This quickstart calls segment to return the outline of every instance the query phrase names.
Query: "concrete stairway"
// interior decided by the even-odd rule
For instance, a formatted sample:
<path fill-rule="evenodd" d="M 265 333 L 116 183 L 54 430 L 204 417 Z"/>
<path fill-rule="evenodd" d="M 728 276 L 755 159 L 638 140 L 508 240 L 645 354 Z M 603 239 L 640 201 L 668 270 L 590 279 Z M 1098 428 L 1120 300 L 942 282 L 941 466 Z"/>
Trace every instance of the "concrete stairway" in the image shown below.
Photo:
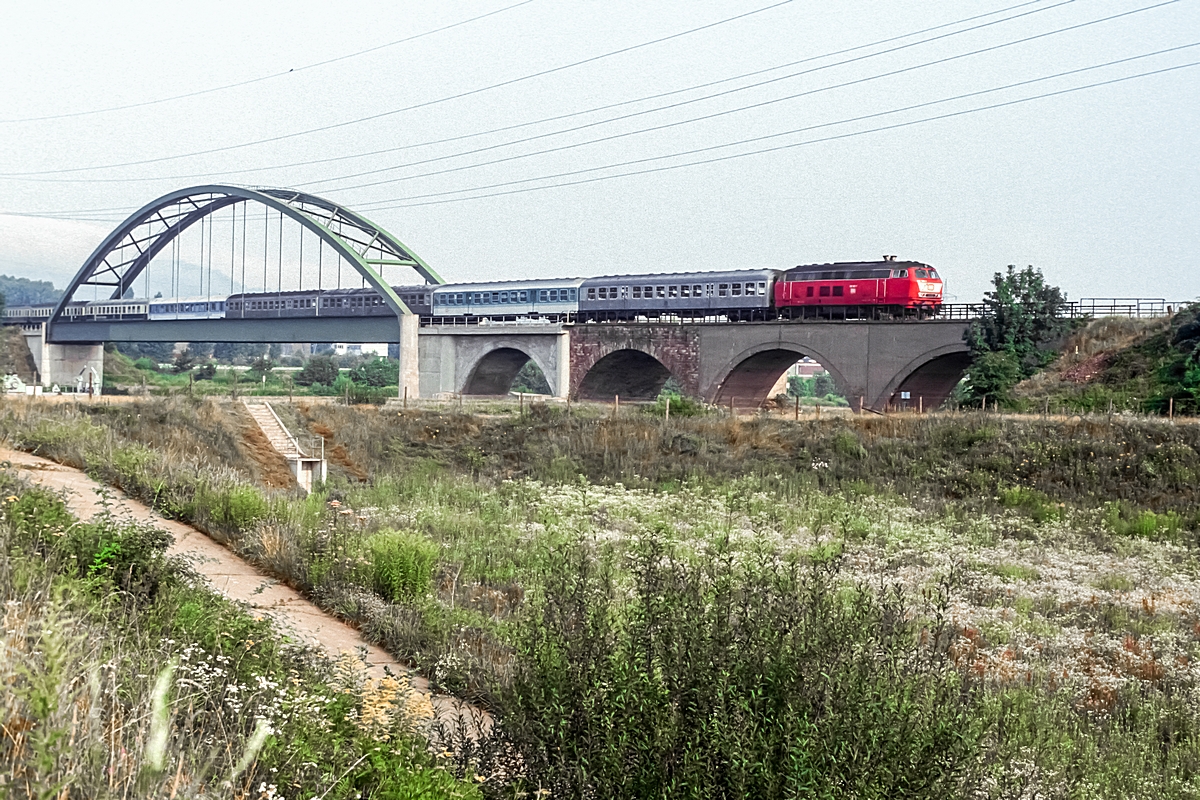
<path fill-rule="evenodd" d="M 247 411 L 256 422 L 274 449 L 287 459 L 307 458 L 309 454 L 302 451 L 297 442 L 286 429 L 268 403 L 264 402 L 253 403 L 247 400 L 243 400 Z"/>

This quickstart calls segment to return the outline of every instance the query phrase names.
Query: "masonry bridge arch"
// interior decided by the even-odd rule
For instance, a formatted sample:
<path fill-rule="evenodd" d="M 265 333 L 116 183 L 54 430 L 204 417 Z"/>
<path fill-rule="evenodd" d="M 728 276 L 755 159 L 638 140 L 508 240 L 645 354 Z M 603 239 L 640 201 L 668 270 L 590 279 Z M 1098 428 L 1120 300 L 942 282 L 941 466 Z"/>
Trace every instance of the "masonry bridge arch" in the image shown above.
<path fill-rule="evenodd" d="M 577 325 L 571 328 L 571 384 L 573 397 L 609 401 L 615 395 L 631 399 L 652 399 L 671 375 L 676 378 L 687 393 L 713 403 L 747 409 L 759 408 L 787 368 L 805 355 L 821 363 L 854 407 L 880 411 L 899 400 L 902 392 L 909 392 L 914 404 L 920 398 L 929 409 L 945 401 L 969 364 L 964 337 L 966 322 L 929 322 L 895 323 L 838 321 L 676 325 Z"/>

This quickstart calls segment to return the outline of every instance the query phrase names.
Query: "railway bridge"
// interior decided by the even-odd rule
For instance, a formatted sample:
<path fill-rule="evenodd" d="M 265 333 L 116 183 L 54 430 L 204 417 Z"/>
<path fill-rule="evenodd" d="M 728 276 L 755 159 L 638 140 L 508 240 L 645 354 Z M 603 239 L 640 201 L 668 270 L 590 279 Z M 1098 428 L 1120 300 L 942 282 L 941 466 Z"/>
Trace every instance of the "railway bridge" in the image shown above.
<path fill-rule="evenodd" d="M 419 391 L 423 397 L 441 393 L 483 395 L 507 393 L 517 373 L 530 359 L 539 367 L 556 396 L 590 400 L 643 400 L 655 398 L 672 375 L 688 395 L 743 409 L 759 408 L 787 368 L 805 355 L 822 364 L 855 408 L 882 410 L 908 392 L 914 405 L 920 397 L 926 407 L 934 408 L 946 399 L 968 366 L 964 321 L 880 322 L 854 321 L 773 322 L 672 324 L 618 323 L 559 325 L 485 325 L 420 328 L 419 341 Z"/>
<path fill-rule="evenodd" d="M 583 399 L 651 399 L 673 375 L 690 396 L 743 408 L 758 407 L 789 365 L 806 355 L 821 363 L 857 408 L 881 410 L 902 391 L 932 407 L 946 398 L 968 363 L 963 335 L 967 321 L 623 322 L 563 324 L 533 320 L 477 325 L 426 325 L 392 287 L 404 283 L 441 284 L 442 280 L 413 250 L 380 226 L 336 202 L 290 189 L 253 188 L 211 184 L 172 191 L 137 210 L 103 239 L 79 270 L 56 307 L 41 320 L 23 320 L 24 335 L 44 385 L 70 385 L 84 372 L 103 373 L 103 342 L 398 342 L 401 392 L 412 398 L 443 393 L 493 395 L 507 392 L 520 368 L 531 359 L 541 369 L 556 396 Z M 288 291 L 329 297 L 347 289 L 374 288 L 381 314 L 329 316 L 323 309 L 339 303 L 304 305 L 311 315 L 286 313 Z M 258 293 L 274 316 L 224 314 L 224 298 L 239 292 Z M 146 313 L 158 298 L 180 298 L 175 315 Z M 74 317 L 72 303 L 95 303 L 99 313 Z M 138 304 L 141 314 L 124 314 L 122 303 Z M 189 316 L 197 299 L 207 313 Z"/>

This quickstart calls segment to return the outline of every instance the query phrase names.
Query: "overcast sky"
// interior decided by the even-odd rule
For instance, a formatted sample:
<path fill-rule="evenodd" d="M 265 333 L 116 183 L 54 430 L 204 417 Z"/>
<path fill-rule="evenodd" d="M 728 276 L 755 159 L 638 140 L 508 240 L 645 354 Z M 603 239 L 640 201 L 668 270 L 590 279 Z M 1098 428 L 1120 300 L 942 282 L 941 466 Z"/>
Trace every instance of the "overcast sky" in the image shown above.
<path fill-rule="evenodd" d="M 0 31 L 0 244 L 0 270 L 64 283 L 122 215 L 171 190 L 211 182 L 298 187 L 360 209 L 415 250 L 448 281 L 792 265 L 896 255 L 938 266 L 953 300 L 976 301 L 1004 264 L 1034 264 L 1072 296 L 1200 297 L 1200 271 L 1193 267 L 1200 224 L 1200 66 L 863 135 L 851 134 L 1200 61 L 1200 46 L 1045 80 L 1036 79 L 1200 42 L 1200 0 L 1156 4 L 1131 0 L 899 2 L 713 2 L 533 0 L 456 27 L 319 66 L 314 65 L 512 6 L 520 1 L 292 3 L 34 3 L 8 4 Z M 698 161 L 791 144 L 800 146 L 678 169 L 477 199 L 462 198 Z M 634 49 L 483 92 L 479 89 L 630 47 Z M 260 79 L 246 85 L 133 108 L 84 114 Z M 882 113 L 1034 80 L 1022 86 L 891 114 Z M 618 107 L 493 133 L 488 131 L 619 103 Z M 638 45 L 759 9 L 765 10 L 649 46 Z M 674 154 L 806 128 L 795 133 L 684 156 Z M 270 138 L 276 141 L 183 158 L 176 157 Z M 1144 11 L 1058 33 L 1051 32 L 1139 9 Z M 863 47 L 937 26 L 938 30 Z"/>

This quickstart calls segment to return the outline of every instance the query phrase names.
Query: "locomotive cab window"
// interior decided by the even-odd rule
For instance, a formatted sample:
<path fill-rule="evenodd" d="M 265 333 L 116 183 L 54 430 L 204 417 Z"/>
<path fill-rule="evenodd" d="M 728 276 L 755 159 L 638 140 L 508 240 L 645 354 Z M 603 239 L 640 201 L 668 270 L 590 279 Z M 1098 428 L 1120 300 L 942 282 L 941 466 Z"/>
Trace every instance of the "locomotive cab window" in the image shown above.
<path fill-rule="evenodd" d="M 908 269 L 897 269 L 896 270 L 892 270 L 891 277 L 896 278 L 908 278 Z"/>

